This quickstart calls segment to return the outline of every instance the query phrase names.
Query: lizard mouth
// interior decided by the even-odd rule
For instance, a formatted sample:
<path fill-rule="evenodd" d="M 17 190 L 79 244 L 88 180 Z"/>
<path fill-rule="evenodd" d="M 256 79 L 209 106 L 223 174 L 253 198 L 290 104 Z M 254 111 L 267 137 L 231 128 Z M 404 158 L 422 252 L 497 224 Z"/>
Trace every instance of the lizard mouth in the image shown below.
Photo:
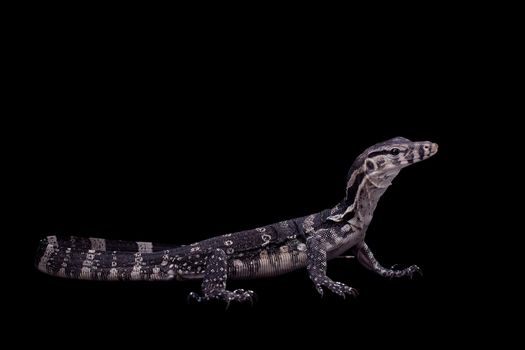
<path fill-rule="evenodd" d="M 438 151 L 439 146 L 438 145 L 437 143 L 432 143 L 429 156 L 431 156 L 435 155 Z"/>

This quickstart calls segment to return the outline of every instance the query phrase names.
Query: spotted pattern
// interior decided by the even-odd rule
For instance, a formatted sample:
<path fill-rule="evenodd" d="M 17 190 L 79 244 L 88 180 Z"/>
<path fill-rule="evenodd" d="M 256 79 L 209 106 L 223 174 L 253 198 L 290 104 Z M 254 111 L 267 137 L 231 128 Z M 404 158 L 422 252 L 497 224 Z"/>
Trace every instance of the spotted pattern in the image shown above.
<path fill-rule="evenodd" d="M 327 255 L 323 244 L 323 240 L 319 237 L 311 237 L 307 240 L 308 264 L 307 268 L 309 275 L 313 282 L 318 292 L 323 296 L 323 287 L 325 287 L 338 295 L 344 297 L 348 295 L 356 296 L 357 292 L 354 288 L 347 286 L 340 282 L 334 282 L 333 280 L 326 276 L 327 264 Z"/>
<path fill-rule="evenodd" d="M 215 249 L 210 256 L 203 279 L 202 288 L 203 295 L 201 296 L 195 293 L 190 293 L 189 297 L 199 301 L 216 299 L 226 301 L 228 304 L 232 301 L 252 301 L 253 295 L 254 295 L 253 291 L 246 291 L 242 290 L 230 291 L 226 290 L 226 284 L 228 273 L 228 258 L 225 252 L 220 249 Z"/>
<path fill-rule="evenodd" d="M 102 251 L 106 251 L 106 241 L 105 239 L 97 238 L 89 238 L 89 239 L 91 243 L 91 247 L 93 250 Z"/>
<path fill-rule="evenodd" d="M 252 300 L 253 292 L 244 290 L 228 291 L 226 285 L 228 279 L 248 279 L 274 276 L 305 267 L 318 292 L 323 294 L 323 287 L 341 296 L 355 295 L 355 289 L 330 279 L 326 274 L 328 260 L 341 254 L 350 249 L 356 256 L 358 261 L 367 268 L 385 277 L 411 276 L 421 270 L 414 265 L 402 270 L 389 269 L 382 267 L 364 242 L 365 234 L 379 199 L 389 185 L 402 168 L 433 156 L 437 151 L 437 145 L 429 142 L 415 142 L 402 138 L 395 138 L 368 148 L 356 159 L 349 172 L 345 198 L 333 208 L 314 214 L 250 230 L 227 234 L 184 246 L 163 245 L 150 242 L 131 242 L 99 238 L 65 237 L 50 236 L 40 242 L 36 265 L 43 272 L 61 277 L 94 280 L 181 280 L 202 279 L 202 294 L 191 293 L 190 297 L 199 301 L 216 299 L 228 302 Z"/>

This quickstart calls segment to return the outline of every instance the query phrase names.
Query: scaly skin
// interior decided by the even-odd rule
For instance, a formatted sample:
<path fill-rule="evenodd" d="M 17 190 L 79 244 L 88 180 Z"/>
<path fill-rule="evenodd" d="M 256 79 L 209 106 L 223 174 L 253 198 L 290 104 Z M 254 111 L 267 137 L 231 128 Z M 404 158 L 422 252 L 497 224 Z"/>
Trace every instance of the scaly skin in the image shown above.
<path fill-rule="evenodd" d="M 202 279 L 202 296 L 191 292 L 190 297 L 198 301 L 217 299 L 225 301 L 251 301 L 254 295 L 252 291 L 237 290 L 232 292 L 226 289 L 227 279 L 249 279 L 275 276 L 306 267 L 318 292 L 323 295 L 323 287 L 343 297 L 357 294 L 356 290 L 340 282 L 333 281 L 326 275 L 327 261 L 350 250 L 364 267 L 388 278 L 409 276 L 422 271 L 414 265 L 402 270 L 387 269 L 380 265 L 364 241 L 366 233 L 379 199 L 402 168 L 430 157 L 437 152 L 437 145 L 429 142 L 413 142 L 404 138 L 395 138 L 368 148 L 354 162 L 349 172 L 345 198 L 334 208 L 304 217 L 293 219 L 254 229 L 215 237 L 186 246 L 162 246 L 149 242 L 130 242 L 78 237 L 58 238 L 52 235 L 41 241 L 36 263 L 38 268 L 45 273 L 62 277 L 93 280 L 179 280 Z"/>

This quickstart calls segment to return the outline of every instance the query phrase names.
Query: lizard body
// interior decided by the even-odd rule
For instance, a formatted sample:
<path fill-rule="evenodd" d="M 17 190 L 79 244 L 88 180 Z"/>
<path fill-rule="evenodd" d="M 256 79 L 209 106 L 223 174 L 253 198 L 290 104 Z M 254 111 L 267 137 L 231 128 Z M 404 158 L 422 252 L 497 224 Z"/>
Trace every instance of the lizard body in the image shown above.
<path fill-rule="evenodd" d="M 227 279 L 249 279 L 275 276 L 306 267 L 318 291 L 322 294 L 324 287 L 342 296 L 356 293 L 355 289 L 330 279 L 326 274 L 327 261 L 336 257 L 347 251 L 351 251 L 363 266 L 383 276 L 392 277 L 410 276 L 420 269 L 415 265 L 402 270 L 386 269 L 379 264 L 364 241 L 366 232 L 379 199 L 402 168 L 432 156 L 437 152 L 437 144 L 426 142 L 413 142 L 407 139 L 398 137 L 375 145 L 364 151 L 354 162 L 348 174 L 345 198 L 332 209 L 327 209 L 315 214 L 245 231 L 218 236 L 185 246 L 163 246 L 149 242 L 132 242 L 76 237 L 63 238 L 50 236 L 41 241 L 36 263 L 39 270 L 52 275 L 70 278 L 94 280 L 178 280 L 201 279 L 203 294 L 190 293 L 197 300 L 221 299 L 228 302 L 233 301 L 251 300 L 253 292 L 243 290 L 229 291 L 225 288 Z"/>

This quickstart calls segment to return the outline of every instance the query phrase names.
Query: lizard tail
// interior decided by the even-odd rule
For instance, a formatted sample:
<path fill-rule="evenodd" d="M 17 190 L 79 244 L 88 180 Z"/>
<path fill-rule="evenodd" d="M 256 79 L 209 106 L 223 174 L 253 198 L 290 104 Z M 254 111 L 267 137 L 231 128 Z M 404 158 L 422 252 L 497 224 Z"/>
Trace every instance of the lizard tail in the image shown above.
<path fill-rule="evenodd" d="M 42 241 L 47 245 L 48 243 L 65 248 L 71 248 L 74 250 L 89 250 L 127 252 L 136 253 L 134 252 L 149 253 L 167 250 L 176 248 L 178 246 L 148 242 L 115 240 L 89 237 L 91 238 L 72 236 L 49 236 Z"/>
<path fill-rule="evenodd" d="M 175 276 L 175 272 L 170 269 L 171 262 L 166 251 L 176 247 L 166 246 L 161 249 L 159 245 L 154 245 L 148 242 L 136 242 L 116 241 L 94 238 L 62 237 L 50 236 L 41 240 L 37 251 L 35 265 L 41 271 L 51 275 L 68 278 L 94 280 L 169 280 Z"/>

